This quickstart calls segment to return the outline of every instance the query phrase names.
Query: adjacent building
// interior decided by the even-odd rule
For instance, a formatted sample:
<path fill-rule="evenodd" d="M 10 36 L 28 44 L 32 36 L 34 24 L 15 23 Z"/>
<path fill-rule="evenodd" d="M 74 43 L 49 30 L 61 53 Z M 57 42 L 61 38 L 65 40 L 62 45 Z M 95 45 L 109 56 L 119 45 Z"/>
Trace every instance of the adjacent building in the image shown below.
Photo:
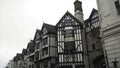
<path fill-rule="evenodd" d="M 30 41 L 27 46 L 26 51 L 26 53 L 24 57 L 24 61 L 26 65 L 25 64 L 25 68 L 34 68 L 34 56 L 35 52 L 34 54 L 35 49 L 34 40 L 30 40 Z"/>
<path fill-rule="evenodd" d="M 56 63 L 57 59 L 57 52 L 56 37 L 56 31 L 55 26 L 44 23 L 43 24 L 42 29 L 41 30 L 37 30 L 35 37 L 37 38 L 34 38 L 36 46 L 35 44 L 35 68 L 55 68 Z"/>
<path fill-rule="evenodd" d="M 106 56 L 104 57 L 108 57 L 106 59 L 106 64 L 108 64 L 108 68 L 120 68 L 120 0 L 97 0 L 98 9 L 100 18 L 101 26 L 101 34 L 103 42 L 104 49 L 104 53 Z"/>
<path fill-rule="evenodd" d="M 13 60 L 9 60 L 9 62 L 8 62 L 6 67 L 4 68 L 13 68 L 14 67 L 13 63 L 14 64 Z"/>
<path fill-rule="evenodd" d="M 15 57 L 13 58 L 12 63 L 12 67 L 10 68 L 23 68 L 23 55 L 21 53 L 17 53 Z"/>
<path fill-rule="evenodd" d="M 89 62 L 89 68 L 106 68 L 104 56 L 102 42 L 100 35 L 100 30 L 101 26 L 100 25 L 98 11 L 97 10 L 93 8 L 92 12 L 91 13 L 91 14 L 87 20 L 85 20 L 86 35 L 86 42 L 87 46 L 86 44 L 87 51 Z"/>

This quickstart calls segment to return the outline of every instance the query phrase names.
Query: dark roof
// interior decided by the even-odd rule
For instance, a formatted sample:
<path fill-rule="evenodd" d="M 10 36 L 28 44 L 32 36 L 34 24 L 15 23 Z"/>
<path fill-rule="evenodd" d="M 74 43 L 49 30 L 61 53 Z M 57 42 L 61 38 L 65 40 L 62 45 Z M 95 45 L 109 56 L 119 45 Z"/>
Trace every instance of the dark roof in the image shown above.
<path fill-rule="evenodd" d="M 43 27 L 47 29 L 46 30 L 50 33 L 56 33 L 56 30 L 54 25 L 46 24 L 48 23 L 43 23 Z"/>
<path fill-rule="evenodd" d="M 23 49 L 22 52 L 23 55 L 25 55 L 27 51 L 26 49 Z"/>
<path fill-rule="evenodd" d="M 37 29 L 36 32 L 37 33 L 40 35 L 41 34 L 41 30 Z"/>
<path fill-rule="evenodd" d="M 22 54 L 21 53 L 17 53 L 16 57 L 17 56 L 18 57 L 22 57 Z"/>
<path fill-rule="evenodd" d="M 21 59 L 23 59 L 23 55 L 21 53 L 17 53 L 15 57 L 14 56 L 13 61 L 23 60 Z"/>
<path fill-rule="evenodd" d="M 35 48 L 35 46 L 33 40 L 32 40 L 28 43 L 27 50 L 28 48 L 30 52 L 34 52 Z"/>
<path fill-rule="evenodd" d="M 17 61 L 16 55 L 15 57 L 14 55 L 13 61 Z"/>
<path fill-rule="evenodd" d="M 67 11 L 59 21 L 56 25 L 56 26 L 61 23 L 62 20 L 68 15 L 72 18 L 77 22 L 79 23 L 82 28 L 83 24 L 76 18 L 68 11 Z"/>
<path fill-rule="evenodd" d="M 34 40 L 36 40 L 37 34 L 41 35 L 41 30 L 37 29 L 35 33 Z"/>
<path fill-rule="evenodd" d="M 93 8 L 89 17 L 90 19 L 96 11 L 97 13 L 98 11 L 98 10 L 94 8 Z"/>
<path fill-rule="evenodd" d="M 98 12 L 98 10 L 94 8 L 93 8 L 89 17 L 89 18 L 84 21 L 85 27 L 88 27 L 88 23 L 90 23 L 91 19 L 91 18 L 95 12 Z"/>

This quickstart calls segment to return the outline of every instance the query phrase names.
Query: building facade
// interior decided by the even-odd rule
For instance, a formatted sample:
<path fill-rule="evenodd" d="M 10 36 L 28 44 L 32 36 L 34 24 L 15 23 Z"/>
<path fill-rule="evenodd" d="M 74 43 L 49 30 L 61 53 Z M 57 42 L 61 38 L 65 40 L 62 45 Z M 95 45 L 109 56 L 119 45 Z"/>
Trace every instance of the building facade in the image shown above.
<path fill-rule="evenodd" d="M 23 68 L 23 55 L 21 53 L 17 53 L 15 57 L 13 58 L 12 63 L 12 67 L 10 68 Z"/>
<path fill-rule="evenodd" d="M 82 2 L 81 2 L 77 0 L 74 2 L 75 10 L 75 16 L 74 16 L 70 13 L 67 11 L 64 15 L 59 21 L 56 26 L 57 34 L 57 38 L 58 54 L 57 52 L 58 56 L 58 68 L 88 68 L 88 63 L 87 52 L 86 47 L 85 34 L 85 30 L 83 17 L 82 6 Z"/>
<path fill-rule="evenodd" d="M 84 21 L 84 17 L 82 6 L 82 2 L 78 0 L 76 0 L 74 3 L 75 12 L 74 16 L 68 11 L 67 11 L 55 26 L 49 24 L 43 23 L 42 27 L 39 31 L 39 29 L 36 30 L 34 38 L 28 44 L 26 49 L 23 49 L 21 56 L 23 58 L 20 58 L 20 55 L 16 55 L 13 60 L 14 62 L 15 67 L 13 68 L 106 68 L 108 62 L 111 63 L 111 58 L 109 58 L 109 54 L 108 53 L 110 53 L 108 49 L 108 52 L 106 48 L 105 42 L 104 47 L 103 47 L 102 43 L 106 41 L 106 39 L 109 40 L 107 35 L 104 39 L 104 34 L 110 33 L 108 32 L 106 33 L 107 30 L 103 31 L 103 37 L 101 40 L 101 34 L 100 29 L 104 27 L 100 25 L 101 20 L 102 22 L 101 16 L 103 16 L 97 13 L 99 12 L 95 9 L 93 9 L 88 19 Z M 119 32 L 117 35 L 117 33 L 115 34 L 119 42 L 119 36 L 118 38 Z M 119 61 L 119 57 L 116 57 L 115 61 Z M 117 62 L 112 61 L 112 64 L 116 65 Z M 106 57 L 106 52 L 104 51 L 107 51 L 107 53 L 108 57 Z M 119 44 L 116 44 L 116 48 L 117 46 Z M 106 61 L 108 58 L 108 61 L 107 63 Z M 119 52 L 115 53 L 118 54 Z M 112 53 L 114 52 L 113 50 Z M 102 1 L 104 0 L 100 0 Z M 118 29 L 117 27 L 116 29 Z M 117 43 L 116 41 L 115 43 Z M 103 41 L 102 40 L 103 38 Z"/>
<path fill-rule="evenodd" d="M 57 53 L 56 38 L 56 31 L 55 26 L 44 23 L 41 30 L 41 34 L 40 38 L 41 36 L 40 49 L 39 55 L 40 63 L 40 68 L 55 68 L 55 66 L 57 59 Z"/>
<path fill-rule="evenodd" d="M 101 25 L 101 34 L 103 42 L 104 50 L 104 52 L 107 58 L 106 60 L 106 64 L 108 64 L 108 68 L 120 68 L 120 42 L 119 44 L 120 40 L 120 0 L 97 0 L 98 7 L 100 19 Z"/>
<path fill-rule="evenodd" d="M 87 20 L 85 20 L 86 35 L 86 39 L 87 47 L 85 48 L 87 48 L 89 63 L 89 67 L 92 68 L 106 68 L 104 56 L 102 42 L 100 35 L 100 25 L 98 11 L 97 10 L 93 8 L 92 12 L 91 13 L 91 14 Z"/>
<path fill-rule="evenodd" d="M 24 55 L 23 64 L 24 66 L 22 67 L 29 68 L 34 68 L 34 55 L 35 53 L 34 52 L 35 48 L 34 44 L 34 40 L 30 40 L 30 42 L 28 44 L 26 49 L 24 50 L 23 50 L 22 54 Z"/>
<path fill-rule="evenodd" d="M 82 36 L 81 34 L 82 30 L 81 32 L 82 27 L 82 23 L 80 22 L 73 16 L 68 12 L 66 12 L 66 13 L 62 18 L 57 24 L 56 26 L 57 30 L 57 38 L 58 54 L 58 68 L 74 68 L 72 67 L 77 68 L 82 67 L 84 66 L 83 59 L 83 49 L 82 40 L 81 36 Z"/>
<path fill-rule="evenodd" d="M 8 62 L 6 67 L 4 68 L 14 68 L 14 64 L 13 60 L 9 60 L 9 62 Z"/>
<path fill-rule="evenodd" d="M 57 60 L 57 53 L 56 38 L 56 31 L 55 26 L 44 23 L 43 24 L 43 25 L 41 29 L 42 30 L 37 30 L 34 38 L 35 44 L 35 56 L 34 60 L 35 62 L 35 66 L 33 67 L 38 68 L 54 68 Z"/>

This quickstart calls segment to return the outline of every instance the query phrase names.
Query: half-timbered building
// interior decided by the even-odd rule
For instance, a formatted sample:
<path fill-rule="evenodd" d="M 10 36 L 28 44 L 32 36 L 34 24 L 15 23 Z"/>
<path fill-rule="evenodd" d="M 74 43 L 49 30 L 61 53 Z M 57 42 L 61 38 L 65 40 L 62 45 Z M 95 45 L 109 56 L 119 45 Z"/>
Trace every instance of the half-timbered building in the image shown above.
<path fill-rule="evenodd" d="M 81 68 L 79 67 L 83 66 L 83 54 L 82 41 L 81 34 L 81 30 L 83 27 L 82 23 L 78 20 L 70 13 L 67 11 L 65 14 L 60 20 L 57 24 L 56 26 L 57 30 L 57 37 L 58 53 L 58 67 L 61 68 L 74 68 L 72 67 L 77 68 Z"/>
<path fill-rule="evenodd" d="M 100 35 L 100 25 L 98 11 L 97 10 L 93 8 L 93 9 L 89 17 L 85 22 L 86 34 L 86 40 L 87 48 L 89 63 L 89 67 L 92 68 L 105 68 L 106 67 L 105 62 L 103 50 L 102 41 Z"/>
<path fill-rule="evenodd" d="M 56 42 L 56 31 L 55 26 L 44 23 L 43 24 L 41 31 L 40 37 L 39 50 L 39 67 L 36 68 L 54 68 L 57 60 L 56 61 L 57 57 L 57 53 Z"/>

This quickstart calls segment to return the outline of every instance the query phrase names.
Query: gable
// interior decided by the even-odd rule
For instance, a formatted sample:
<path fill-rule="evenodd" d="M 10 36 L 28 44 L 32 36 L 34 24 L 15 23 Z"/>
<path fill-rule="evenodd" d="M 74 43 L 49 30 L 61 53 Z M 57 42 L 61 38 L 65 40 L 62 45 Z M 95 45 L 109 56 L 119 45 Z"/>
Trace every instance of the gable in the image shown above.
<path fill-rule="evenodd" d="M 89 18 L 92 19 L 96 17 L 97 15 L 98 17 L 98 11 L 97 10 L 93 8 L 93 9 Z"/>
<path fill-rule="evenodd" d="M 44 34 L 48 32 L 46 28 L 44 22 L 41 30 L 42 34 Z"/>
<path fill-rule="evenodd" d="M 37 29 L 35 33 L 34 40 L 37 40 L 40 36 L 41 32 L 42 31 Z"/>
<path fill-rule="evenodd" d="M 64 15 L 56 25 L 56 27 L 61 27 L 74 25 L 78 25 L 82 26 L 82 23 L 78 20 L 70 13 L 67 11 Z"/>
<path fill-rule="evenodd" d="M 43 23 L 42 29 L 41 30 L 43 34 L 47 33 L 48 32 L 49 33 L 56 34 L 56 31 L 55 26 L 49 24 Z"/>

